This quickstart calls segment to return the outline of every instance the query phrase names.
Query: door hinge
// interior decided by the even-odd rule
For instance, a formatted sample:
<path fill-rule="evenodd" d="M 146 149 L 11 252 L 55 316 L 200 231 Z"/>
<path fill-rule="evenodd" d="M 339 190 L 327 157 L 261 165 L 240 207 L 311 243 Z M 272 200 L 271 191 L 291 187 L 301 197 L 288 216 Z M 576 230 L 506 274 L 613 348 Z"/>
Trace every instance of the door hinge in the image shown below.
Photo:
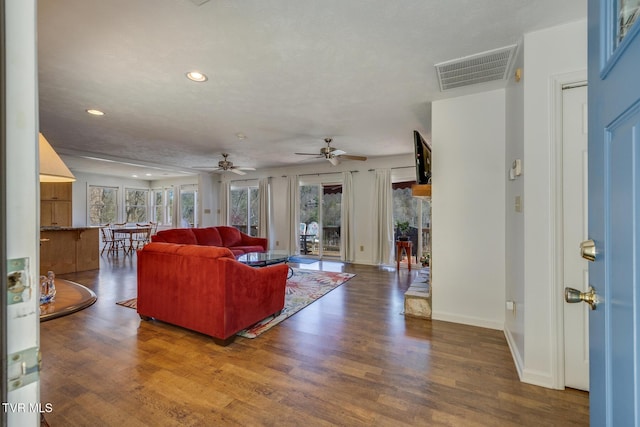
<path fill-rule="evenodd" d="M 42 359 L 41 352 L 38 347 L 33 347 L 22 351 L 10 354 L 8 358 L 8 367 L 7 371 L 8 381 L 8 391 L 12 391 L 39 380 L 39 375 L 42 365 Z"/>

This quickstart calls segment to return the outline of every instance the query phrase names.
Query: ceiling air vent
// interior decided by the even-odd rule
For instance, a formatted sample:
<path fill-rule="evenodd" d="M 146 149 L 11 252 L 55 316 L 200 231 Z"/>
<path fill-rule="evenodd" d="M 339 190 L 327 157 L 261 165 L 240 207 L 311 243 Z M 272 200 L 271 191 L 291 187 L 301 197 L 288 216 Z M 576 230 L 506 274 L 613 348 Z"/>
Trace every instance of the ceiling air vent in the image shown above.
<path fill-rule="evenodd" d="M 444 62 L 435 65 L 437 72 L 441 91 L 459 87 L 498 80 L 503 80 L 508 78 L 517 50 L 517 44 L 457 59 Z"/>

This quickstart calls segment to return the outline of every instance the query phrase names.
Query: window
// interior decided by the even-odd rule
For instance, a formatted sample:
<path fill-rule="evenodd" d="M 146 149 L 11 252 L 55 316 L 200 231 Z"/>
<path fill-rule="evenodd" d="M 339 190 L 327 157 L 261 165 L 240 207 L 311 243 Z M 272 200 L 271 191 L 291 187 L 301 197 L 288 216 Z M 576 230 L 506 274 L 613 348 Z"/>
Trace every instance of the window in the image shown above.
<path fill-rule="evenodd" d="M 237 188 L 231 188 L 230 195 L 230 224 L 241 231 L 252 236 L 258 236 L 259 204 L 259 189 L 256 187 L 239 187 Z"/>
<path fill-rule="evenodd" d="M 149 190 L 143 189 L 125 189 L 125 222 L 132 223 L 148 222 L 148 211 L 147 213 L 148 204 Z"/>
<path fill-rule="evenodd" d="M 152 204 L 151 209 L 152 221 L 160 224 L 164 224 L 163 217 L 163 189 L 152 189 L 152 197 L 151 202 Z"/>
<path fill-rule="evenodd" d="M 118 187 L 89 186 L 89 192 L 88 197 L 89 203 L 89 225 L 98 225 L 118 222 L 118 206 L 117 202 L 118 198 Z"/>
<path fill-rule="evenodd" d="M 167 187 L 165 188 L 158 188 L 151 190 L 151 209 L 150 209 L 152 220 L 160 225 L 172 225 L 173 207 L 173 187 Z"/>
<path fill-rule="evenodd" d="M 198 197 L 197 185 L 184 185 L 180 187 L 180 199 L 181 221 L 183 227 L 190 226 L 192 227 L 197 226 L 198 222 L 197 213 L 198 201 Z"/>

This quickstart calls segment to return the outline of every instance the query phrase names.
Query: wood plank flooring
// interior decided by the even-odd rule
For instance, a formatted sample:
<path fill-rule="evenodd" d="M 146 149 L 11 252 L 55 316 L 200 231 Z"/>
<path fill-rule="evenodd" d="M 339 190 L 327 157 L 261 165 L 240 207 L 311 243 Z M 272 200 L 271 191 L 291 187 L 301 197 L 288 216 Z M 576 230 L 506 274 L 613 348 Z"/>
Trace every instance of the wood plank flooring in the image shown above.
<path fill-rule="evenodd" d="M 59 276 L 86 285 L 98 295 L 98 302 L 83 311 L 41 324 L 41 344 L 43 355 L 41 402 L 53 404 L 53 412 L 45 415 L 50 426 L 373 426 L 584 426 L 589 424 L 588 393 L 574 390 L 552 390 L 520 383 L 503 332 L 443 322 L 406 318 L 402 315 L 404 294 L 416 272 L 324 261 L 299 267 L 357 273 L 354 278 L 254 340 L 239 337 L 228 347 L 217 346 L 207 336 L 155 321 L 141 321 L 134 310 L 114 304 L 136 295 L 135 255 L 117 258 L 102 256 L 100 270 Z"/>

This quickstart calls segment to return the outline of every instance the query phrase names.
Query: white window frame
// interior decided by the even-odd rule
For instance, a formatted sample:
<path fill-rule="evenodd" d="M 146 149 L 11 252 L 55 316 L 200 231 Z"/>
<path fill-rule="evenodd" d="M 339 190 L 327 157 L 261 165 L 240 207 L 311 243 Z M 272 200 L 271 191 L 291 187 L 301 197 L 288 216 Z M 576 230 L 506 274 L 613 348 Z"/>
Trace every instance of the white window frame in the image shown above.
<path fill-rule="evenodd" d="M 92 207 L 91 200 L 91 193 L 93 188 L 108 189 L 115 190 L 116 195 L 115 196 L 115 213 L 116 219 L 112 222 L 119 222 L 121 217 L 120 208 L 120 187 L 116 186 L 103 185 L 91 184 L 87 184 L 87 188 L 86 205 L 87 209 L 86 213 L 87 217 L 86 223 L 91 226 L 104 225 L 91 222 L 91 211 Z"/>
<path fill-rule="evenodd" d="M 127 204 L 127 193 L 130 191 L 140 191 L 146 193 L 146 198 L 145 196 L 146 203 L 144 206 L 136 205 L 133 207 L 144 207 L 145 211 L 145 219 L 139 222 L 148 222 L 151 216 L 149 210 L 150 205 L 149 200 L 151 191 L 149 188 L 129 187 L 125 187 L 123 193 L 123 217 L 126 222 L 129 222 L 127 216 L 127 209 L 131 206 Z"/>

